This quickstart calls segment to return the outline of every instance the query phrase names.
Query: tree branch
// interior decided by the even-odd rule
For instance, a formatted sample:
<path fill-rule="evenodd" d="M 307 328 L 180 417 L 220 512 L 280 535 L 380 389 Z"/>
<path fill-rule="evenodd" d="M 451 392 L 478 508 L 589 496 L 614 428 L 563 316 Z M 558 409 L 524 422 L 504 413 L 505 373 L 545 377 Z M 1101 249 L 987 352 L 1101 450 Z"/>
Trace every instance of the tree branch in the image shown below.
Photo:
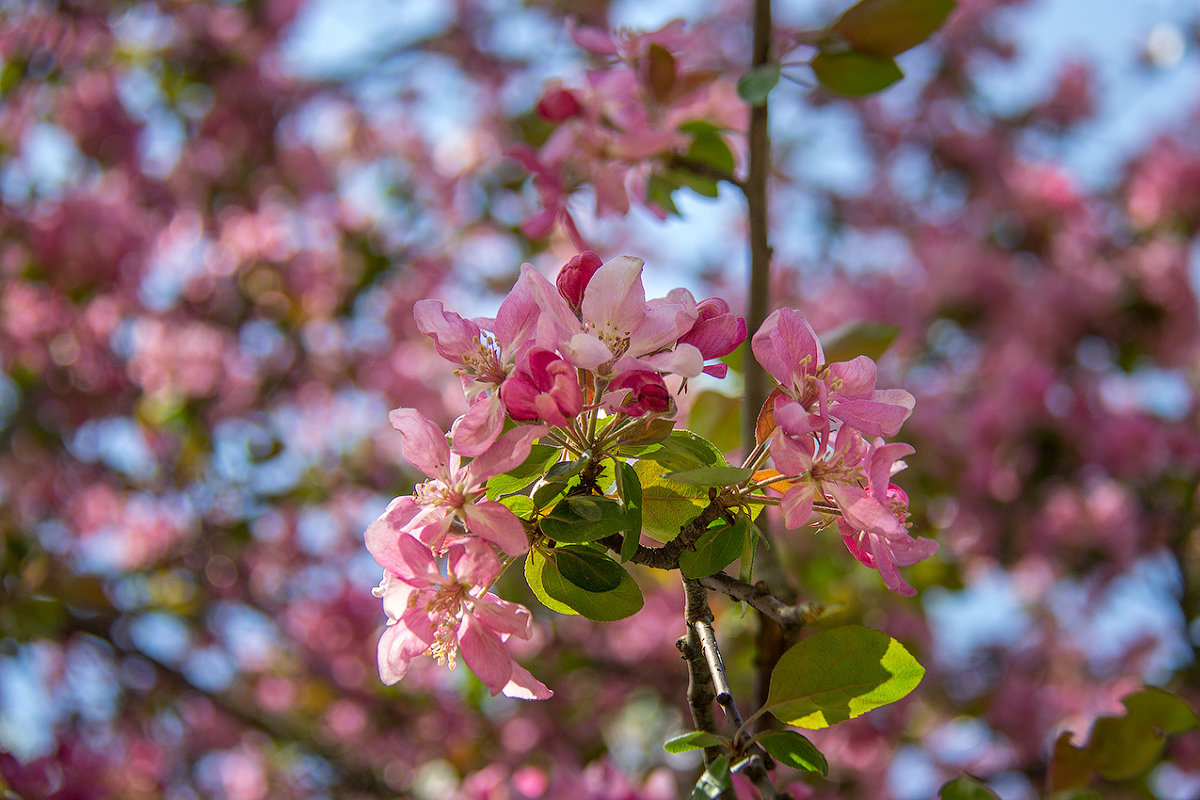
<path fill-rule="evenodd" d="M 710 623 L 713 618 L 707 600 L 707 591 L 695 580 L 683 578 L 685 594 L 685 617 L 687 624 L 687 634 L 677 640 L 676 644 L 682 653 L 688 668 L 689 682 L 687 693 L 687 700 L 696 729 L 716 734 L 717 730 L 713 706 L 716 696 L 700 638 L 695 623 Z M 707 768 L 721 753 L 721 747 L 704 748 L 704 763 Z"/>
<path fill-rule="evenodd" d="M 640 565 L 663 570 L 679 569 L 679 556 L 683 551 L 694 549 L 694 545 L 705 532 L 710 524 L 718 519 L 733 502 L 726 503 L 727 496 L 715 487 L 710 489 L 708 505 L 692 521 L 681 527 L 679 535 L 661 547 L 653 548 L 638 544 L 637 551 L 629 560 Z M 623 535 L 615 534 L 598 541 L 615 552 L 622 552 Z M 630 532 L 624 535 L 635 535 Z"/>
<path fill-rule="evenodd" d="M 814 602 L 791 605 L 779 600 L 771 591 L 765 582 L 759 581 L 752 585 L 732 577 L 722 571 L 714 575 L 699 579 L 700 583 L 708 589 L 722 593 L 737 601 L 746 603 L 777 623 L 788 636 L 795 634 L 802 627 L 817 620 L 823 611 L 823 605 Z"/>

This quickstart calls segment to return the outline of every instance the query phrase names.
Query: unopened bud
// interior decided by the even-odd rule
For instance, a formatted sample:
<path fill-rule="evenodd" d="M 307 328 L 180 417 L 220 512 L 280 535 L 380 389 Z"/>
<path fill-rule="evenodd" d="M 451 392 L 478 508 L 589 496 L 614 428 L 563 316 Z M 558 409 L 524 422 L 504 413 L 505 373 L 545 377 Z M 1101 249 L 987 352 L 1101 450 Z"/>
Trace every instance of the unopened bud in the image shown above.
<path fill-rule="evenodd" d="M 548 88 L 536 106 L 537 113 L 545 119 L 554 123 L 560 123 L 582 112 L 582 107 L 575 95 L 571 92 L 557 85 L 553 85 Z"/>
<path fill-rule="evenodd" d="M 571 259 L 562 267 L 556 279 L 556 285 L 560 293 L 566 300 L 573 310 L 579 311 L 585 290 L 595 272 L 603 265 L 600 257 L 592 251 L 585 251 Z"/>

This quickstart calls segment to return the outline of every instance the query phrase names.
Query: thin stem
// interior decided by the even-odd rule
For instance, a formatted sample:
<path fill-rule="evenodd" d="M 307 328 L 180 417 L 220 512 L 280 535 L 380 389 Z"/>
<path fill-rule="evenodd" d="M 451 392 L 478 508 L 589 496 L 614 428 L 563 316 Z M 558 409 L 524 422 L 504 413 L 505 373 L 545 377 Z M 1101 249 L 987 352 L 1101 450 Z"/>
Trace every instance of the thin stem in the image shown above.
<path fill-rule="evenodd" d="M 763 615 L 776 622 L 786 634 L 793 634 L 805 625 L 819 619 L 824 607 L 818 603 L 787 604 L 775 597 L 765 582 L 760 581 L 752 585 L 728 575 L 722 571 L 713 575 L 698 580 L 705 588 L 722 593 L 739 602 L 744 602 L 757 610 Z"/>
<path fill-rule="evenodd" d="M 748 136 L 748 173 L 744 186 L 749 221 L 750 269 L 748 287 L 747 325 L 750 331 L 758 331 L 766 317 L 768 305 L 771 251 L 768 234 L 768 200 L 767 185 L 770 168 L 770 151 L 767 99 L 751 109 Z M 745 393 L 745 415 L 742 434 L 744 452 L 754 450 L 757 415 L 766 398 L 766 373 L 752 356 L 744 359 Z M 771 0 L 755 0 L 753 14 L 753 49 L 750 68 L 760 67 L 770 61 Z"/>

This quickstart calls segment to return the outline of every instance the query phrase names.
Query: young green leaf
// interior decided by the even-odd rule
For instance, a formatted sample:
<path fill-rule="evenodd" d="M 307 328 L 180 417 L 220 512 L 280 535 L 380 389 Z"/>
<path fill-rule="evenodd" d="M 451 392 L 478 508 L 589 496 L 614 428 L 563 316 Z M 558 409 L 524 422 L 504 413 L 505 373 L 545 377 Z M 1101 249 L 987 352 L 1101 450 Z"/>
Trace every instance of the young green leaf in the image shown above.
<path fill-rule="evenodd" d="M 625 506 L 626 524 L 620 556 L 623 562 L 629 560 L 636 553 L 642 528 L 642 511 L 643 493 L 641 483 L 633 466 L 625 461 L 617 460 L 615 472 L 618 492 Z"/>
<path fill-rule="evenodd" d="M 844 626 L 816 634 L 791 647 L 778 661 L 772 675 L 765 709 L 785 723 L 808 729 L 818 729 L 855 717 L 881 706 L 899 700 L 911 692 L 923 677 L 925 670 L 899 642 L 878 631 L 860 626 Z"/>
<path fill-rule="evenodd" d="M 546 472 L 547 464 L 561 452 L 556 448 L 545 445 L 536 444 L 531 447 L 529 455 L 522 464 L 508 472 L 493 476 L 486 484 L 487 496 L 488 500 L 495 500 L 503 495 L 522 491 Z"/>
<path fill-rule="evenodd" d="M 798 732 L 790 730 L 777 730 L 760 734 L 754 738 L 777 762 L 793 768 L 819 773 L 825 777 L 828 773 L 828 764 L 826 758 L 808 739 Z"/>
<path fill-rule="evenodd" d="M 940 788 L 938 797 L 942 800 L 999 800 L 999 796 L 984 783 L 964 773 L 953 780 L 945 784 Z"/>
<path fill-rule="evenodd" d="M 748 479 L 753 473 L 753 469 L 728 466 L 712 466 L 667 473 L 665 477 L 675 481 L 704 487 L 723 486 L 734 486 Z"/>
<path fill-rule="evenodd" d="M 886 89 L 903 77 L 903 73 L 891 58 L 878 58 L 852 50 L 843 52 L 820 52 L 811 60 L 811 66 L 821 84 L 826 88 L 839 94 L 856 97 L 863 96 Z"/>
<path fill-rule="evenodd" d="M 679 568 L 684 577 L 695 579 L 712 575 L 722 570 L 741 555 L 750 524 L 749 519 L 741 516 L 734 524 L 723 525 L 706 531 L 696 543 L 694 551 L 685 550 L 679 554 Z"/>
<path fill-rule="evenodd" d="M 725 740 L 712 733 L 704 731 L 691 731 L 671 738 L 664 745 L 664 751 L 674 754 L 724 744 Z"/>
<path fill-rule="evenodd" d="M 622 530 L 628 525 L 625 512 L 615 500 L 595 495 L 576 495 L 563 498 L 539 524 L 543 534 L 557 542 L 580 543 L 595 541 Z"/>
<path fill-rule="evenodd" d="M 732 788 L 729 759 L 724 756 L 717 757 L 700 777 L 689 796 L 689 800 L 716 800 L 724 792 Z"/>
<path fill-rule="evenodd" d="M 542 552 L 534 548 L 527 557 L 525 567 L 525 577 L 532 591 L 547 608 L 565 614 L 577 614 L 596 621 L 613 621 L 627 617 L 641 610 L 643 599 L 640 589 L 630 575 L 622 569 L 620 581 L 615 588 L 604 592 L 592 592 L 577 586 L 565 578 L 554 563 L 548 560 Z"/>
<path fill-rule="evenodd" d="M 643 492 L 642 503 L 642 532 L 662 542 L 670 541 L 678 536 L 680 528 L 696 517 L 708 505 L 708 494 L 705 489 L 692 485 L 679 483 L 662 477 L 660 465 L 650 461 L 638 461 L 635 465 L 635 470 L 640 480 Z"/>
<path fill-rule="evenodd" d="M 576 586 L 591 592 L 602 593 L 616 588 L 626 573 L 620 565 L 601 553 L 588 547 L 574 545 L 572 546 L 555 548 L 552 552 L 554 563 L 564 578 Z"/>
<path fill-rule="evenodd" d="M 710 442 L 690 431 L 684 430 L 675 430 L 665 440 L 636 454 L 639 460 L 655 461 L 668 471 L 682 471 L 700 467 L 726 465 L 723 454 Z"/>
<path fill-rule="evenodd" d="M 956 5 L 955 0 L 863 0 L 842 14 L 831 29 L 846 39 L 856 51 L 879 58 L 889 59 L 923 42 L 939 28 Z"/>
<path fill-rule="evenodd" d="M 772 89 L 778 84 L 781 74 L 781 66 L 777 63 L 769 63 L 755 67 L 740 78 L 737 85 L 738 95 L 751 106 L 761 106 L 765 104 Z"/>
<path fill-rule="evenodd" d="M 696 133 L 690 146 L 684 157 L 690 160 L 710 166 L 721 171 L 731 173 L 735 169 L 736 161 L 732 151 L 722 136 L 714 129 Z"/>

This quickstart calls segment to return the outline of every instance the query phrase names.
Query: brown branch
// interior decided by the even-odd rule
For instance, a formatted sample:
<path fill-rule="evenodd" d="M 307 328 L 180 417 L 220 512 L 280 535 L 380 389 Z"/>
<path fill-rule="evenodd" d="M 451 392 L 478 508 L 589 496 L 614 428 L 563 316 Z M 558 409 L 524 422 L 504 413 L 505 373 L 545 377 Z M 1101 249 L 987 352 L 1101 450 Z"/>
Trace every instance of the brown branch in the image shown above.
<path fill-rule="evenodd" d="M 695 626 L 697 622 L 711 622 L 713 618 L 707 599 L 707 591 L 695 580 L 683 578 L 685 594 L 685 619 L 687 623 L 687 634 L 676 641 L 676 645 L 680 650 L 687 665 L 689 679 L 687 699 L 696 730 L 717 734 L 716 722 L 713 707 L 716 696 L 701 641 Z M 704 763 L 707 768 L 722 752 L 719 746 L 704 748 Z"/>
<path fill-rule="evenodd" d="M 768 124 L 768 102 L 765 98 L 761 105 L 751 106 L 748 136 L 748 173 L 743 189 L 746 198 L 749 228 L 750 264 L 746 321 L 749 331 L 757 331 L 766 317 L 768 308 L 771 252 L 768 231 L 769 220 L 767 183 L 770 170 L 770 148 Z M 755 443 L 756 415 L 766 399 L 766 373 L 752 356 L 744 358 L 745 397 L 742 437 L 743 451 L 749 454 Z M 770 61 L 771 9 L 770 0 L 755 0 L 753 22 L 753 47 L 751 69 L 763 66 Z"/>
<path fill-rule="evenodd" d="M 820 603 L 806 603 L 791 605 L 779 600 L 771 591 L 765 582 L 759 581 L 752 585 L 732 577 L 723 572 L 698 580 L 705 588 L 722 593 L 737 601 L 746 603 L 779 625 L 787 636 L 793 635 L 801 628 L 819 618 L 824 608 Z"/>
<path fill-rule="evenodd" d="M 710 524 L 715 521 L 732 505 L 736 504 L 732 498 L 727 498 L 720 490 L 714 487 L 709 492 L 709 503 L 693 520 L 681 527 L 680 532 L 674 539 L 657 548 L 646 547 L 639 543 L 636 552 L 629 560 L 634 563 L 656 569 L 670 570 L 679 569 L 679 555 L 686 550 L 693 550 L 696 543 L 705 532 Z M 621 552 L 624 539 L 621 534 L 615 534 L 598 541 L 615 552 Z M 636 535 L 631 532 L 624 535 Z"/>

